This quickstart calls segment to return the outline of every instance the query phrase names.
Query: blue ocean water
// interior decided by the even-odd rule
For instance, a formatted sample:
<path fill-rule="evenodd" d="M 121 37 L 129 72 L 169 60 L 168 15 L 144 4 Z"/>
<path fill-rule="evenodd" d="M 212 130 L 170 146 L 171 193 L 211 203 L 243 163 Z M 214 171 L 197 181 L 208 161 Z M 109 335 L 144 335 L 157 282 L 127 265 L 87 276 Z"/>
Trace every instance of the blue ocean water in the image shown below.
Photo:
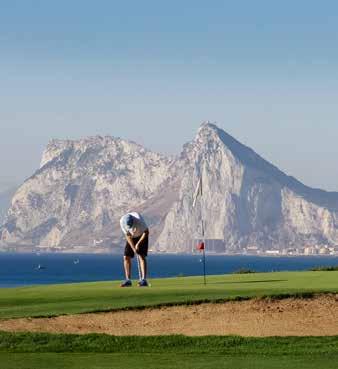
<path fill-rule="evenodd" d="M 13 254 L 1 253 L 0 258 L 0 287 L 12 287 L 36 285 L 98 281 L 123 280 L 123 274 L 122 257 L 118 255 L 68 254 Z M 206 261 L 207 273 L 215 275 L 231 273 L 242 268 L 250 268 L 258 272 L 307 270 L 316 266 L 325 266 L 338 265 L 338 257 L 317 256 L 295 257 L 267 257 L 245 256 L 208 255 Z M 203 271 L 200 255 L 150 255 L 149 260 L 150 278 L 175 277 L 179 275 L 190 276 L 202 275 Z M 137 277 L 137 268 L 134 262 L 133 277 Z"/>

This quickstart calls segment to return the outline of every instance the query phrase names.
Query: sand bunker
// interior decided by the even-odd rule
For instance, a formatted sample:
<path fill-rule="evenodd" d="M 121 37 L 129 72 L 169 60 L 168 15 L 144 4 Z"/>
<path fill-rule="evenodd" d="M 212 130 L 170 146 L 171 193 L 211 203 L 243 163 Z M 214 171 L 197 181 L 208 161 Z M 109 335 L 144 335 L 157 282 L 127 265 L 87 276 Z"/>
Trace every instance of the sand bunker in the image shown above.
<path fill-rule="evenodd" d="M 269 336 L 327 336 L 338 335 L 338 295 L 324 295 L 309 299 L 297 299 L 293 298 L 282 300 L 254 300 L 239 302 L 229 302 L 218 304 L 206 304 L 194 306 L 183 306 L 154 309 L 148 309 L 140 311 L 126 311 L 77 315 L 52 318 L 0 320 L 0 330 L 7 331 L 20 331 L 82 334 L 93 333 L 104 333 L 117 336 L 138 335 L 146 336 L 180 334 L 191 336 L 218 335 L 235 335 L 260 337 Z"/>

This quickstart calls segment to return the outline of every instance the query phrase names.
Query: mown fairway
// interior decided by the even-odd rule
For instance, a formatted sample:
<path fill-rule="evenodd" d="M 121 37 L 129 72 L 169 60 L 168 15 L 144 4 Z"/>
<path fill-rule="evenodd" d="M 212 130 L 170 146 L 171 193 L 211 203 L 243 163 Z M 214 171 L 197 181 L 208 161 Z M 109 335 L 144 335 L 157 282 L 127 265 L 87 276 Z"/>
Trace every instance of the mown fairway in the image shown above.
<path fill-rule="evenodd" d="M 140 288 L 120 289 L 117 282 L 88 283 L 20 288 L 12 289 L 0 289 L 0 319 L 22 317 L 52 316 L 90 312 L 153 306 L 164 304 L 190 304 L 195 302 L 212 301 L 260 296 L 268 296 L 289 295 L 317 292 L 338 292 L 338 272 L 280 272 L 273 273 L 238 275 L 229 275 L 208 277 L 208 286 L 204 286 L 200 277 L 165 279 L 152 280 L 152 288 Z"/>

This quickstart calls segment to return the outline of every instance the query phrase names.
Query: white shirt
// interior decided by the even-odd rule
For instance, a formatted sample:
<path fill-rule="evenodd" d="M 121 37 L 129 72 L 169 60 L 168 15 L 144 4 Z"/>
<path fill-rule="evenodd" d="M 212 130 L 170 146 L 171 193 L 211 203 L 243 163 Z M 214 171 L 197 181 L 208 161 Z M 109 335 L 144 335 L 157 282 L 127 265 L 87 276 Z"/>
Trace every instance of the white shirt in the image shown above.
<path fill-rule="evenodd" d="M 122 230 L 125 235 L 129 235 L 133 238 L 141 237 L 143 233 L 147 230 L 148 230 L 148 227 L 145 221 L 141 215 L 135 212 L 131 212 L 123 216 L 120 221 L 120 225 Z M 126 226 L 124 220 L 127 215 L 132 215 L 134 222 L 132 228 L 130 229 Z"/>

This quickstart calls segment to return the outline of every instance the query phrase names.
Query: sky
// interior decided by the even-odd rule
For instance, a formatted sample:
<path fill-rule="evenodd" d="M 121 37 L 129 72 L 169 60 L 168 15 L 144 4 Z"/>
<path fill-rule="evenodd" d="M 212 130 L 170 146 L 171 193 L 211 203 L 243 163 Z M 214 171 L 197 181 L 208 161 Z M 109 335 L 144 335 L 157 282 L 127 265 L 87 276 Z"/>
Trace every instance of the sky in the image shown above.
<path fill-rule="evenodd" d="M 278 1 L 256 0 L 219 1 L 181 0 L 162 1 L 68 0 L 0 0 L 0 182 L 20 183 L 38 168 L 43 150 L 50 139 L 75 139 L 91 135 L 111 135 L 136 141 L 152 150 L 178 155 L 184 143 L 193 139 L 200 124 L 206 120 L 214 122 L 287 173 L 296 177 L 308 185 L 338 192 L 338 173 L 336 161 L 338 154 L 338 1 L 289 0 Z"/>

